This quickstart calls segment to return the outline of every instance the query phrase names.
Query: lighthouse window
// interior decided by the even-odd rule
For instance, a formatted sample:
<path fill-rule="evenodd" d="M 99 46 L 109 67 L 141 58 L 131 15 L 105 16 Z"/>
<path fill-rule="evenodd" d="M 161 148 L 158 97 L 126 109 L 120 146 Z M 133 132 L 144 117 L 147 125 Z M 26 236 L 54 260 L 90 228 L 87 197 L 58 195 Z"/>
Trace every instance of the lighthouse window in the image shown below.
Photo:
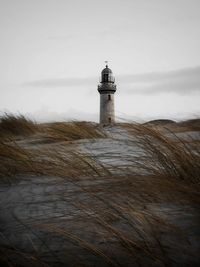
<path fill-rule="evenodd" d="M 108 95 L 108 99 L 110 102 L 111 98 L 111 95 Z"/>
<path fill-rule="evenodd" d="M 109 116 L 108 121 L 109 119 L 109 123 L 111 123 L 111 118 Z"/>
<path fill-rule="evenodd" d="M 104 82 L 108 82 L 108 74 L 104 74 L 103 76 L 103 80 Z"/>

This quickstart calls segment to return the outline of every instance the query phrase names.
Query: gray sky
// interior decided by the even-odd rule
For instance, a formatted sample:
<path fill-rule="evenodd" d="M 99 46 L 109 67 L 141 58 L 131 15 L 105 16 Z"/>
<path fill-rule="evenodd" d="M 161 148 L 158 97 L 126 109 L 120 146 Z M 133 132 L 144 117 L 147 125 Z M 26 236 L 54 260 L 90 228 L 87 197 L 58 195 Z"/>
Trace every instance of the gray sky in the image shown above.
<path fill-rule="evenodd" d="M 200 16 L 200 0 L 72 0 L 0 0 L 0 111 L 20 112 L 24 114 L 30 114 L 37 119 L 70 119 L 93 120 L 98 121 L 99 103 L 99 95 L 97 91 L 97 86 L 100 73 L 104 66 L 104 61 L 109 60 L 109 66 L 113 71 L 116 79 L 117 91 L 115 95 L 117 116 L 133 119 L 171 118 L 176 119 L 195 117 L 200 115 Z"/>

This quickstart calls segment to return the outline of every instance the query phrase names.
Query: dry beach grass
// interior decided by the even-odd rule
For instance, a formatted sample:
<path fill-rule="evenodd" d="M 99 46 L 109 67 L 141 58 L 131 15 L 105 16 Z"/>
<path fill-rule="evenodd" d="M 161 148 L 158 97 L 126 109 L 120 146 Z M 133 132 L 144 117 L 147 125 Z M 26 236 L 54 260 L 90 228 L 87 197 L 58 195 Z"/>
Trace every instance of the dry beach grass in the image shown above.
<path fill-rule="evenodd" d="M 0 136 L 1 138 L 5 137 L 7 138 L 10 136 L 20 136 L 20 135 L 24 136 L 32 134 L 38 130 L 37 125 L 36 123 L 22 115 L 15 115 L 7 113 L 4 113 L 0 118 Z"/>
<path fill-rule="evenodd" d="M 200 140 L 191 136 L 181 137 L 174 128 L 176 123 L 159 126 L 155 125 L 128 123 L 120 124 L 113 128 L 101 128 L 95 124 L 82 122 L 42 124 L 38 125 L 23 117 L 6 116 L 0 124 L 2 138 L 0 144 L 0 173 L 2 188 L 1 192 L 11 196 L 9 202 L 1 201 L 1 264 L 5 266 L 198 266 L 200 262 L 198 251 L 200 243 L 198 228 L 200 196 L 199 190 L 200 174 Z M 105 139 L 109 144 L 112 151 L 112 142 L 119 142 L 129 148 L 137 151 L 137 157 L 126 151 L 119 151 L 113 155 L 113 160 L 127 160 L 126 164 L 110 166 L 100 159 L 98 150 L 102 150 L 101 157 L 107 157 L 103 147 Z M 21 204 L 28 212 L 10 212 L 9 208 L 19 209 Z M 91 149 L 91 154 L 79 148 L 87 143 Z M 92 143 L 97 143 L 97 152 L 92 151 Z M 12 203 L 12 196 L 23 202 Z M 6 128 L 6 119 L 11 123 L 7 132 Z M 13 195 L 12 191 L 17 190 L 21 197 Z M 113 132 L 114 128 L 119 132 L 116 136 Z M 136 171 L 132 171 L 131 166 L 136 166 Z M 184 133 L 188 125 L 184 122 Z M 194 130 L 198 133 L 198 129 L 196 125 Z M 35 211 L 30 213 L 33 205 Z M 188 130 L 191 131 L 191 121 Z M 31 128 L 33 131 L 24 131 Z M 8 208 L 4 208 L 5 202 Z M 5 184 L 9 181 L 10 185 Z"/>

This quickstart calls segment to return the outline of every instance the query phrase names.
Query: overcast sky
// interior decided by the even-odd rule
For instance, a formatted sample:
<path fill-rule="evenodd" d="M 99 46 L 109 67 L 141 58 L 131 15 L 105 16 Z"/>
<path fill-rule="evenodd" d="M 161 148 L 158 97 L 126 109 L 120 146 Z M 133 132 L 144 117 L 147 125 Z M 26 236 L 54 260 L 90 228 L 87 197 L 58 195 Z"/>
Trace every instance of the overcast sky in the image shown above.
<path fill-rule="evenodd" d="M 105 66 L 104 61 L 107 59 L 116 79 L 117 88 L 116 97 L 116 117 L 137 120 L 163 118 L 180 119 L 200 116 L 200 0 L 57 0 L 0 0 L 0 111 L 17 112 L 30 115 L 37 120 L 73 119 L 98 121 L 99 105 L 99 95 L 97 88 L 100 72 Z"/>

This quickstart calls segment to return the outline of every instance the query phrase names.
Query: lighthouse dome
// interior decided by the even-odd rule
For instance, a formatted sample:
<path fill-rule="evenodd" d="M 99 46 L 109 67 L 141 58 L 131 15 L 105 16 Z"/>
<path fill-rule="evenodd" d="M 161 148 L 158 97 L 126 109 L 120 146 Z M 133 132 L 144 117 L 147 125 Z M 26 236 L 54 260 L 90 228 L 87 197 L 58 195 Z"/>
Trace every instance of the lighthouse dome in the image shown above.
<path fill-rule="evenodd" d="M 109 67 L 108 69 L 108 65 L 105 66 L 107 67 L 103 69 L 101 73 L 101 78 L 100 82 L 102 83 L 106 83 L 104 82 L 109 83 L 107 82 L 111 83 L 114 83 L 115 80 L 114 79 L 112 71 Z"/>
<path fill-rule="evenodd" d="M 109 67 L 108 69 L 108 65 L 105 66 L 107 67 L 103 69 L 101 73 L 104 74 L 112 74 L 112 71 Z"/>

